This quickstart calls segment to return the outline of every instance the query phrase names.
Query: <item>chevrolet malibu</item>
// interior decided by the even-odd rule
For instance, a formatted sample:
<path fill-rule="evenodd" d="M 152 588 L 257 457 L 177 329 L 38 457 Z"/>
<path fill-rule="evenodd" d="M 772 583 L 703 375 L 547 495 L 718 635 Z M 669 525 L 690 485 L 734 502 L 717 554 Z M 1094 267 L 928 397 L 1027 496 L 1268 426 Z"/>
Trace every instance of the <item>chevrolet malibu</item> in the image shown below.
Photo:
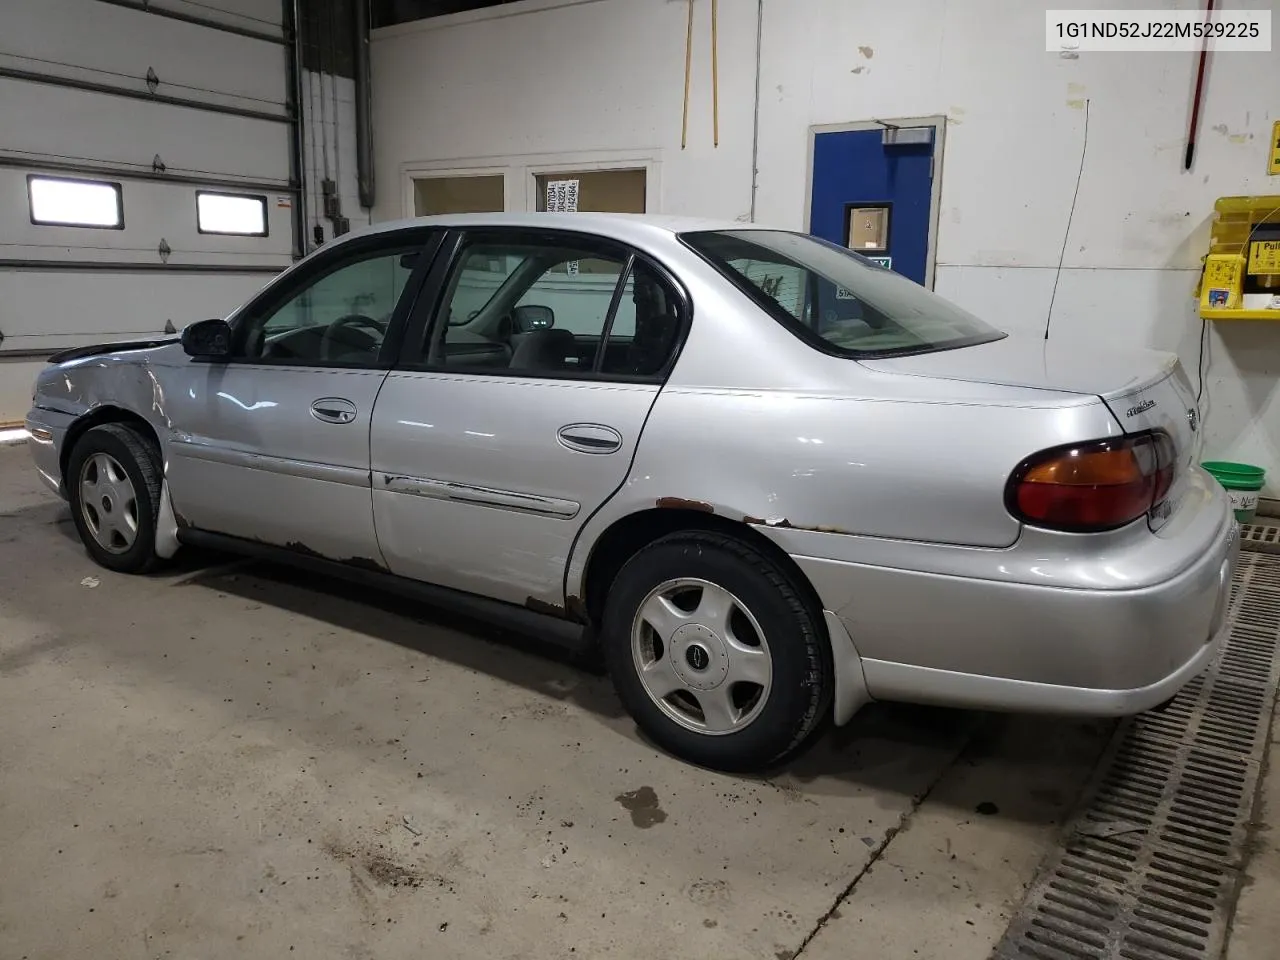
<path fill-rule="evenodd" d="M 1165 702 L 1209 663 L 1222 637 L 1238 538 L 1225 495 L 1195 463 L 1197 408 L 1176 357 L 1073 348 L 1008 336 L 918 285 L 848 251 L 805 235 L 735 223 L 587 214 L 492 215 L 421 219 L 371 228 L 326 245 L 285 272 L 229 317 L 190 324 L 179 338 L 66 350 L 40 373 L 27 426 L 39 475 L 67 501 L 91 558 L 114 572 L 145 573 L 187 544 L 223 548 L 300 565 L 598 645 L 623 703 L 653 742 L 691 762 L 728 770 L 763 769 L 800 749 L 826 718 L 843 725 L 870 699 L 1007 710 L 1122 716 Z"/>

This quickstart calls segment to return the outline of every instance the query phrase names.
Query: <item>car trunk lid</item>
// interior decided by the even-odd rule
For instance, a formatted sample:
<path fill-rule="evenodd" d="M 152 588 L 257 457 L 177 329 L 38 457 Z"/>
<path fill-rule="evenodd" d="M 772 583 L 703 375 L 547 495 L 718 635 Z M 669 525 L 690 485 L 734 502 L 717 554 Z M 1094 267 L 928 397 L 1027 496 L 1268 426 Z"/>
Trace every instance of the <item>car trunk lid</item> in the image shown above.
<path fill-rule="evenodd" d="M 1165 431 L 1173 440 L 1178 464 L 1170 493 L 1150 512 L 1149 521 L 1155 531 L 1175 513 L 1186 488 L 1189 468 L 1196 455 L 1199 420 L 1193 389 L 1175 354 L 1144 350 L 1119 351 L 1087 348 L 1038 339 L 1009 337 L 992 343 L 913 356 L 859 361 L 866 367 L 886 373 L 1097 395 L 1106 405 L 1126 433 L 1133 434 L 1156 429 Z"/>
<path fill-rule="evenodd" d="M 1192 465 L 1197 455 L 1199 416 L 1196 399 L 1191 384 L 1176 356 L 1162 376 L 1152 375 L 1136 386 L 1100 395 L 1127 434 L 1161 429 L 1173 439 L 1177 463 L 1173 482 L 1168 494 L 1148 515 L 1152 531 L 1157 530 L 1175 514 L 1186 491 Z"/>

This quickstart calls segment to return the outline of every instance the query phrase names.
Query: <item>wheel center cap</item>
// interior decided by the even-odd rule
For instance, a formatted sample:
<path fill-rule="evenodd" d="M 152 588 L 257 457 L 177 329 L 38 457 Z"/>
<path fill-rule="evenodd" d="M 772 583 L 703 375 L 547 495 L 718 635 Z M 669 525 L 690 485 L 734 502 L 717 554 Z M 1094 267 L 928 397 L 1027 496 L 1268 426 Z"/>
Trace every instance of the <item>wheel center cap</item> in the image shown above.
<path fill-rule="evenodd" d="M 728 649 L 723 640 L 711 629 L 701 624 L 691 623 L 679 627 L 672 636 L 668 653 L 674 671 L 687 686 L 696 690 L 710 690 L 721 684 L 728 673 L 729 665 Z"/>

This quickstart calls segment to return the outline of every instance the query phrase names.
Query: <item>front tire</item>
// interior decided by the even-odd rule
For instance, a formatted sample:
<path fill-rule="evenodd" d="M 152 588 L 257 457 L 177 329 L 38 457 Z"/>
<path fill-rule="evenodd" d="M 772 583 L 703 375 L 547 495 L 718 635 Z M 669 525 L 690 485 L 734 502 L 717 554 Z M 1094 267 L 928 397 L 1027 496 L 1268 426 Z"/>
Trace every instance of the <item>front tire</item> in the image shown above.
<path fill-rule="evenodd" d="M 66 481 L 73 519 L 80 537 L 90 555 L 99 565 L 116 572 L 139 574 L 153 569 L 160 561 L 155 551 L 155 536 L 162 484 L 160 455 L 153 440 L 127 424 L 110 423 L 90 428 L 76 443 L 69 458 Z"/>
<path fill-rule="evenodd" d="M 681 758 L 706 767 L 733 772 L 756 772 L 782 761 L 804 747 L 830 706 L 833 686 L 831 656 L 820 618 L 794 582 L 775 562 L 740 539 L 702 531 L 670 534 L 640 551 L 623 567 L 608 592 L 602 630 L 603 655 L 620 698 L 642 731 L 658 745 Z"/>

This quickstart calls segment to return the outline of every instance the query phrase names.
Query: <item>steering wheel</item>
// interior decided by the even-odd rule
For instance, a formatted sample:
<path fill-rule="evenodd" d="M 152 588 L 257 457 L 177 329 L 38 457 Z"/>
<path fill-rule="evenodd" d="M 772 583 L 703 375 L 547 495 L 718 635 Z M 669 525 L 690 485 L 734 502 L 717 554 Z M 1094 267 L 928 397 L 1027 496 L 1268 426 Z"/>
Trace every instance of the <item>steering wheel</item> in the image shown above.
<path fill-rule="evenodd" d="M 339 359 L 335 354 L 356 354 L 377 353 L 386 331 L 386 325 L 364 315 L 351 314 L 340 317 L 329 324 L 323 332 L 321 344 L 321 355 L 324 360 Z"/>

